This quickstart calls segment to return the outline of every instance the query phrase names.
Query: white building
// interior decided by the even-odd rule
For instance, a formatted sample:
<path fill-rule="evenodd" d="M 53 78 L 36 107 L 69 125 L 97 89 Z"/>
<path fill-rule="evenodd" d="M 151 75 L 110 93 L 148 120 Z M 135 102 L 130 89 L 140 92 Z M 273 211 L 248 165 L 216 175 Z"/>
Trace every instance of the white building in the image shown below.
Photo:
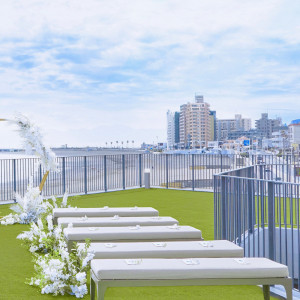
<path fill-rule="evenodd" d="M 298 120 L 293 120 L 289 126 L 289 137 L 291 145 L 297 147 L 295 146 L 299 147 L 300 143 L 300 119 L 296 119 Z"/>
<path fill-rule="evenodd" d="M 172 149 L 174 144 L 175 144 L 175 114 L 169 110 L 167 112 L 167 147 L 168 149 Z"/>
<path fill-rule="evenodd" d="M 169 109 L 167 112 L 167 149 L 176 149 L 179 143 L 179 112 L 171 112 Z"/>

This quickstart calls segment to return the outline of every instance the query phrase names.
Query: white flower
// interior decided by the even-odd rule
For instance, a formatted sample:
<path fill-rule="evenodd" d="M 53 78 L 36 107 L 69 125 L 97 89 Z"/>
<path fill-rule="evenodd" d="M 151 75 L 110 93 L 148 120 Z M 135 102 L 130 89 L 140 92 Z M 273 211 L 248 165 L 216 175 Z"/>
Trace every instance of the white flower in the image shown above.
<path fill-rule="evenodd" d="M 18 222 L 19 221 L 19 217 L 16 215 L 10 214 L 6 216 L 1 219 L 1 224 L 4 225 L 12 225 Z"/>
<path fill-rule="evenodd" d="M 79 298 L 83 298 L 88 292 L 86 284 L 80 286 L 74 285 L 76 286 L 72 285 L 70 286 L 72 290 L 72 291 L 78 299 Z"/>
<path fill-rule="evenodd" d="M 38 219 L 37 223 L 40 230 L 43 230 L 43 224 L 41 219 Z"/>
<path fill-rule="evenodd" d="M 80 282 L 81 285 L 85 283 L 86 283 L 86 272 L 79 272 L 81 273 L 77 273 L 76 276 L 76 280 Z"/>
<path fill-rule="evenodd" d="M 82 266 L 84 268 L 88 265 L 89 261 L 90 261 L 94 258 L 95 254 L 91 251 L 92 252 L 87 252 L 87 254 L 85 258 L 83 259 Z"/>
<path fill-rule="evenodd" d="M 68 196 L 68 192 L 66 191 L 63 197 L 63 198 L 61 206 L 61 207 L 65 208 L 63 207 L 67 207 Z"/>
<path fill-rule="evenodd" d="M 53 229 L 53 220 L 52 215 L 48 215 L 47 217 L 48 229 L 50 231 L 54 230 Z"/>
<path fill-rule="evenodd" d="M 39 248 L 37 246 L 33 245 L 29 248 L 29 250 L 31 253 L 36 252 Z"/>

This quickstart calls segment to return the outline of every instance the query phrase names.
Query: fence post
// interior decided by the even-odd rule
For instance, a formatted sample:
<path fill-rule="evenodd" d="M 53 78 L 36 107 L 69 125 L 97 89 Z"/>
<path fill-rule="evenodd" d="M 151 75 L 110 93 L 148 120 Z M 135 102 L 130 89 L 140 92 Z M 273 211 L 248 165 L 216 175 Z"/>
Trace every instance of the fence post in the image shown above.
<path fill-rule="evenodd" d="M 255 201 L 254 197 L 255 193 L 254 192 L 254 181 L 249 179 L 248 182 L 248 227 L 249 227 L 248 229 L 250 233 L 253 233 L 254 226 L 255 224 L 254 219 L 255 221 L 255 216 L 254 205 Z M 253 178 L 253 168 L 254 168 L 253 166 L 248 168 L 248 178 Z"/>
<path fill-rule="evenodd" d="M 107 162 L 106 158 L 107 159 L 106 155 L 104 155 L 104 189 L 106 193 L 107 191 Z"/>
<path fill-rule="evenodd" d="M 168 154 L 166 154 L 166 186 L 167 190 L 169 186 L 169 179 L 168 164 Z"/>
<path fill-rule="evenodd" d="M 192 154 L 192 190 L 194 191 L 195 187 L 195 183 L 194 168 L 194 158 L 195 154 Z"/>
<path fill-rule="evenodd" d="M 65 175 L 66 175 L 65 170 L 65 157 L 63 157 L 62 160 L 62 179 L 63 189 L 63 193 L 67 192 L 66 191 L 66 182 L 65 178 L 66 180 Z"/>
<path fill-rule="evenodd" d="M 272 260 L 276 259 L 275 258 L 275 183 L 269 180 L 268 185 L 268 232 L 269 232 L 268 236 L 269 254 L 269 258 Z"/>
<path fill-rule="evenodd" d="M 86 195 L 87 193 L 87 156 L 84 156 L 84 191 Z"/>
<path fill-rule="evenodd" d="M 122 178 L 123 186 L 123 190 L 125 190 L 125 156 L 123 153 L 122 158 Z"/>
<path fill-rule="evenodd" d="M 221 172 L 223 172 L 223 156 L 224 155 L 220 154 L 220 162 L 221 168 Z"/>
<path fill-rule="evenodd" d="M 142 154 L 139 154 L 139 186 L 142 187 Z"/>
<path fill-rule="evenodd" d="M 16 192 L 16 159 L 13 159 L 13 184 L 14 196 L 13 200 L 14 198 L 14 202 L 16 202 L 16 196 L 15 198 Z"/>
<path fill-rule="evenodd" d="M 42 167 L 40 163 L 39 168 L 39 184 L 42 180 Z"/>
<path fill-rule="evenodd" d="M 227 203 L 226 198 L 227 200 L 226 193 L 226 178 L 222 176 L 221 179 L 221 239 L 227 239 Z"/>

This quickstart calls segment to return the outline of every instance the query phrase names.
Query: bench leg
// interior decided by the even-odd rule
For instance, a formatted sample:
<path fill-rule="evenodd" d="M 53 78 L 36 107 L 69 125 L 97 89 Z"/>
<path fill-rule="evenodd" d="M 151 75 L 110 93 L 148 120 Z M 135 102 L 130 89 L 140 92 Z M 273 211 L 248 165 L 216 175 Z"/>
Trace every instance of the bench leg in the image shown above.
<path fill-rule="evenodd" d="M 263 290 L 264 300 L 270 300 L 270 286 L 268 285 L 263 285 Z"/>
<path fill-rule="evenodd" d="M 293 300 L 292 292 L 293 288 L 292 284 L 292 280 L 290 279 L 287 283 L 283 285 L 286 291 L 286 299 L 289 300 Z"/>
<path fill-rule="evenodd" d="M 90 298 L 91 300 L 95 300 L 95 283 L 92 277 L 90 279 Z"/>
<path fill-rule="evenodd" d="M 101 282 L 100 280 L 97 284 L 97 300 L 104 300 L 104 296 L 107 288 L 105 285 L 101 284 Z"/>

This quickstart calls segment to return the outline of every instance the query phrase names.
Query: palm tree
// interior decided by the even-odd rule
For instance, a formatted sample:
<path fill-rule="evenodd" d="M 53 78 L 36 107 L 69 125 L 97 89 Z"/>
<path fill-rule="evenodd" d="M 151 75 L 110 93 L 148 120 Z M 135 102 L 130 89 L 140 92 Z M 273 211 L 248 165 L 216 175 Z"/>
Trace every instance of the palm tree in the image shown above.
<path fill-rule="evenodd" d="M 127 140 L 127 147 L 128 149 L 129 140 Z"/>
<path fill-rule="evenodd" d="M 134 148 L 134 140 L 132 140 L 132 148 Z"/>
<path fill-rule="evenodd" d="M 122 147 L 123 150 L 123 143 L 125 142 L 121 141 Z"/>
<path fill-rule="evenodd" d="M 118 141 L 116 141 L 117 147 L 118 149 Z"/>
<path fill-rule="evenodd" d="M 106 149 L 107 147 L 108 142 L 104 143 L 106 144 Z"/>
<path fill-rule="evenodd" d="M 113 142 L 109 142 L 111 143 L 111 149 L 112 147 Z"/>

